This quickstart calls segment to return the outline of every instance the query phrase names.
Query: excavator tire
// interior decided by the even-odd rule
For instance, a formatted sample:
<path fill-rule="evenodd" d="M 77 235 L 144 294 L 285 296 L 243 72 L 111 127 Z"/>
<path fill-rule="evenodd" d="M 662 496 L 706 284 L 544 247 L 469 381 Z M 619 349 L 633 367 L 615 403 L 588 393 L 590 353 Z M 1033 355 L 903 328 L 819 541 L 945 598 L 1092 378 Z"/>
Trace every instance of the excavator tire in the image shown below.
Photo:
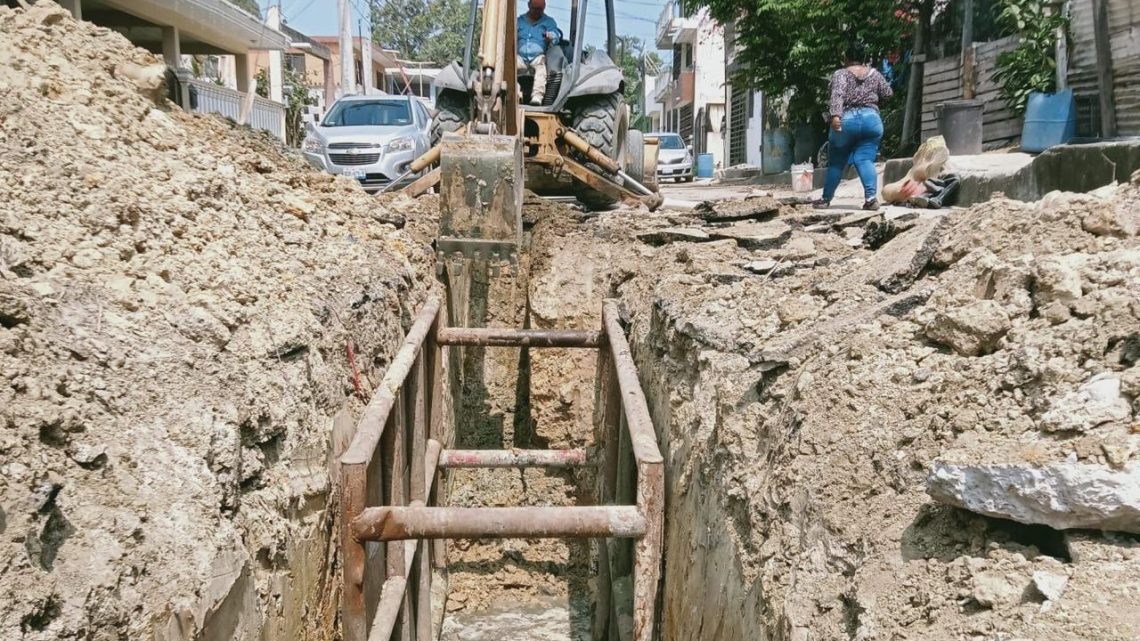
<path fill-rule="evenodd" d="M 571 114 L 571 127 L 576 131 L 591 145 L 607 156 L 619 161 L 623 160 L 629 123 L 628 114 L 622 92 L 618 91 L 610 94 L 586 96 L 574 99 L 567 104 Z M 576 197 L 588 208 L 592 210 L 608 208 L 617 202 L 616 198 L 579 183 L 576 187 Z M 590 168 L 597 169 L 592 163 L 586 163 Z"/>
<path fill-rule="evenodd" d="M 432 121 L 430 133 L 432 146 L 438 145 L 444 133 L 455 132 L 470 120 L 471 112 L 470 97 L 465 93 L 453 90 L 443 90 L 438 95 L 436 101 L 436 114 Z"/>

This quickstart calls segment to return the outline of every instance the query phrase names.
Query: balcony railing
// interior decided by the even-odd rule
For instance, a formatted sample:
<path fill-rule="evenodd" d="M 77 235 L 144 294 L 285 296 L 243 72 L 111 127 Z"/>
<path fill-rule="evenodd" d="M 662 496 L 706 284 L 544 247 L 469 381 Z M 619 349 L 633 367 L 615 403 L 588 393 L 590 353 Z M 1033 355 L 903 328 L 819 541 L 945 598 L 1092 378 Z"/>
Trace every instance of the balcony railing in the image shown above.
<path fill-rule="evenodd" d="M 679 43 L 690 43 L 694 41 L 697 29 L 700 21 L 698 16 L 693 15 L 690 10 L 677 0 L 669 0 L 663 8 L 657 23 L 656 44 L 659 49 L 668 49 Z"/>
<path fill-rule="evenodd" d="M 178 92 L 180 106 L 187 111 L 206 114 L 217 114 L 240 122 L 242 105 L 246 98 L 246 94 L 209 81 L 191 77 L 185 73 L 179 73 L 178 78 L 181 85 Z M 267 131 L 282 140 L 285 139 L 284 123 L 285 117 L 285 105 L 255 95 L 253 101 L 248 124 L 255 129 Z"/>
<path fill-rule="evenodd" d="M 666 48 L 672 46 L 672 32 L 675 26 L 674 21 L 680 17 L 680 4 L 674 0 L 669 0 L 664 6 L 660 14 L 657 23 L 656 39 L 658 48 Z"/>

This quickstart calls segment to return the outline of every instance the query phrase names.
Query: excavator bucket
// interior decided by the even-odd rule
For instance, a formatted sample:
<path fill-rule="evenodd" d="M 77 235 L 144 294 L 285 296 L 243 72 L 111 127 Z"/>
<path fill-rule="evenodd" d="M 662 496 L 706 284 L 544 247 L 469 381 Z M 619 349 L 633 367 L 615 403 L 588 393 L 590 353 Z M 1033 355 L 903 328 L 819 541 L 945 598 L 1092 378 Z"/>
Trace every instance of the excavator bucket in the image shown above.
<path fill-rule="evenodd" d="M 441 141 L 440 190 L 441 219 L 437 250 L 442 258 L 464 257 L 477 260 L 495 261 L 514 260 L 522 240 L 523 167 L 522 140 L 516 136 L 446 134 Z"/>

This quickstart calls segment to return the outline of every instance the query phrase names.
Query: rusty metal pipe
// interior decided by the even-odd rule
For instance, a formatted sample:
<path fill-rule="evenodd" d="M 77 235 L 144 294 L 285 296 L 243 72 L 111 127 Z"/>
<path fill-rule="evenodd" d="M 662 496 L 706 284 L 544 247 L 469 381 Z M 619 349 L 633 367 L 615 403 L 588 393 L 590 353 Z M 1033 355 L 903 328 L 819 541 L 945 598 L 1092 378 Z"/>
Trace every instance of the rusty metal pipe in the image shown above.
<path fill-rule="evenodd" d="M 622 400 L 622 406 L 626 418 L 634 455 L 638 463 L 659 463 L 663 461 L 645 396 L 641 388 L 636 368 L 626 336 L 619 322 L 619 313 L 616 303 L 611 300 L 605 303 L 603 309 L 603 319 Z"/>
<path fill-rule="evenodd" d="M 431 496 L 437 471 L 440 466 L 441 455 L 443 451 L 443 447 L 441 443 L 434 439 L 429 439 L 427 443 L 425 455 L 425 484 L 424 497 L 416 497 L 416 500 L 426 500 L 426 498 Z"/>
<path fill-rule="evenodd" d="M 375 452 L 396 399 L 415 362 L 440 308 L 440 299 L 434 297 L 429 299 L 421 309 L 413 325 L 358 422 L 352 442 L 340 459 L 342 465 L 368 464 Z"/>
<path fill-rule="evenodd" d="M 570 467 L 582 467 L 588 464 L 586 453 L 584 449 L 572 449 L 568 450 L 444 450 L 440 456 L 440 468 L 504 468 L 549 467 L 555 468 Z"/>
<path fill-rule="evenodd" d="M 411 162 L 409 169 L 380 190 L 378 193 L 385 193 L 402 181 L 410 176 L 423 170 L 439 161 L 440 157 L 440 145 L 437 144 Z"/>
<path fill-rule="evenodd" d="M 382 586 L 381 594 L 374 618 L 367 639 L 371 641 L 389 641 L 400 616 L 406 590 L 406 578 L 401 576 L 394 576 L 387 579 Z"/>
<path fill-rule="evenodd" d="M 423 538 L 594 538 L 604 537 L 637 538 L 645 534 L 646 522 L 636 506 L 545 507 L 490 507 L 470 508 L 448 507 L 401 507 L 383 506 L 365 509 L 351 524 L 353 535 L 358 541 L 384 541 Z"/>
<path fill-rule="evenodd" d="M 526 347 L 545 348 L 550 347 L 597 348 L 603 345 L 604 335 L 599 331 L 483 328 L 441 328 L 436 335 L 437 343 L 441 345 L 462 346 L 474 345 L 479 346 Z"/>
<path fill-rule="evenodd" d="M 618 163 L 604 154 L 596 148 L 590 145 L 587 141 L 574 131 L 569 129 L 562 129 L 561 136 L 564 141 L 573 148 L 583 154 L 589 161 L 594 163 L 609 173 L 616 174 L 622 170 Z"/>

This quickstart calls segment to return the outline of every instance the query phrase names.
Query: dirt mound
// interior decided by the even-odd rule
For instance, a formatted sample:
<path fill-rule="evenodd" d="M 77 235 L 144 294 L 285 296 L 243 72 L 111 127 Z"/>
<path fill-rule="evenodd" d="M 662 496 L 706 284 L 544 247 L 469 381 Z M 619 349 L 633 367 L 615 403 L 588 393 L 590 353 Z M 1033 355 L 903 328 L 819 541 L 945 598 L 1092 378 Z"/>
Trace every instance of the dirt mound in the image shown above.
<path fill-rule="evenodd" d="M 680 638 L 701 624 L 720 626 L 718 638 L 744 637 L 757 625 L 790 639 L 991 638 L 999 637 L 1133 639 L 1140 629 L 1126 586 L 1140 581 L 1140 544 L 1120 535 L 1069 534 L 1047 513 L 1052 500 L 1065 512 L 1104 508 L 1080 495 L 1113 493 L 1127 504 L 1140 469 L 1136 431 L 1137 392 L 1134 349 L 1140 324 L 1140 247 L 1133 220 L 1139 188 L 1127 184 L 1109 199 L 1058 193 L 1036 204 L 997 201 L 942 218 L 920 219 L 876 250 L 817 255 L 814 267 L 783 276 L 751 277 L 723 284 L 687 274 L 656 283 L 635 314 L 644 330 L 642 360 L 668 373 L 670 449 L 686 453 L 675 466 L 665 612 L 682 612 L 692 593 L 724 584 L 721 567 L 738 567 L 720 606 L 666 620 Z M 1091 403 L 1079 390 L 1098 376 L 1116 380 L 1117 394 L 1109 410 L 1084 409 L 1097 418 L 1079 426 L 1051 427 L 1050 412 L 1072 418 L 1082 408 L 1058 407 L 1065 397 Z M 931 480 L 931 492 L 944 501 L 1026 523 L 992 519 L 930 502 L 927 473 L 949 464 L 967 467 L 967 481 Z M 1066 460 L 1079 480 L 1039 471 Z M 1128 517 L 1115 514 L 1098 522 L 1117 530 Z M 1027 505 L 1004 506 L 1005 497 L 1022 494 Z M 735 601 L 756 604 L 728 618 Z"/>
<path fill-rule="evenodd" d="M 1140 626 L 1128 587 L 1140 581 L 1140 541 L 1119 531 L 1135 527 L 1140 473 L 1140 367 L 1140 240 L 1137 234 L 1138 181 L 1093 195 L 1055 194 L 1031 204 L 1000 200 L 949 214 L 787 212 L 769 221 L 712 224 L 690 215 L 615 214 L 592 222 L 548 247 L 550 266 L 574 261 L 592 279 L 578 296 L 619 295 L 633 332 L 635 353 L 669 466 L 663 630 L 667 639 L 980 639 L 1003 638 L 1135 639 Z M 1077 529 L 1092 522 L 1117 531 L 1101 534 Z"/>
<path fill-rule="evenodd" d="M 214 118 L 187 115 L 164 102 L 158 61 L 110 31 L 74 21 L 54 3 L 28 11 L 0 9 L 0 202 L 0 471 L 0 637 L 7 639 L 109 638 L 323 638 L 331 636 L 336 614 L 329 498 L 330 437 L 344 439 L 356 403 L 346 348 L 351 344 L 365 385 L 376 382 L 407 320 L 431 284 L 431 250 L 398 228 L 404 219 L 346 181 L 313 172 L 267 137 Z"/>

